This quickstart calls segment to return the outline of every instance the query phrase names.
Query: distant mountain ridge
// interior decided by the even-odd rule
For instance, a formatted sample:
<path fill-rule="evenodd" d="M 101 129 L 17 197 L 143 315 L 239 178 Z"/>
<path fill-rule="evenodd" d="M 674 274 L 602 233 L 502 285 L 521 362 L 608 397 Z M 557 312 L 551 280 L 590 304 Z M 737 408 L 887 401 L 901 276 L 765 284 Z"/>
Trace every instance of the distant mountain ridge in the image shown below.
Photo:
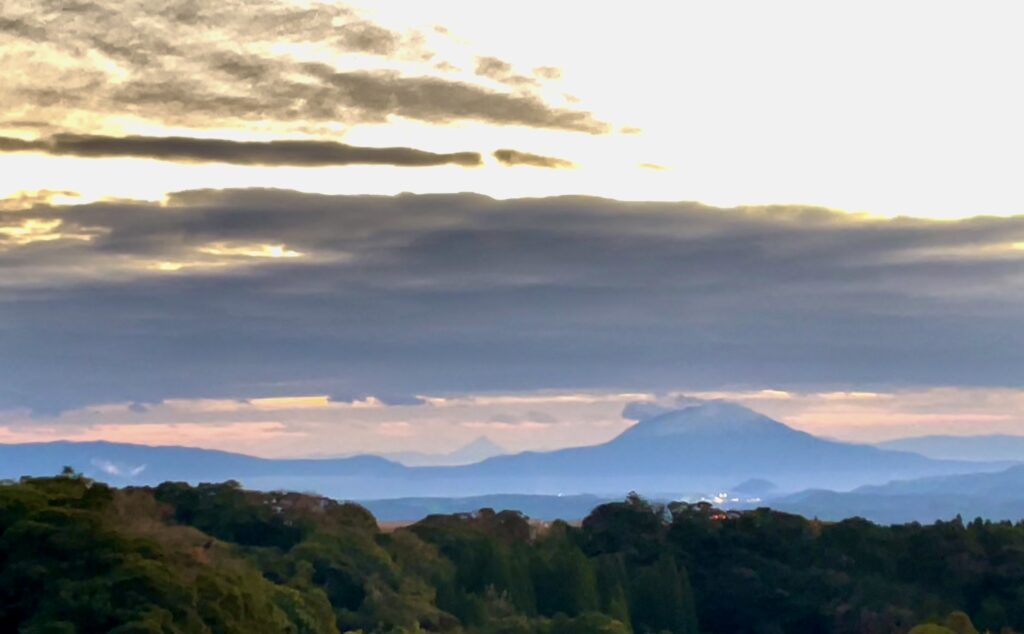
<path fill-rule="evenodd" d="M 963 436 L 933 435 L 903 438 L 877 443 L 879 448 L 915 452 L 930 458 L 941 459 L 984 461 L 1007 461 L 1024 462 L 1024 436 L 1000 434 L 995 435 Z"/>
<path fill-rule="evenodd" d="M 15 478 L 25 475 L 49 475 L 59 472 L 65 464 L 95 479 L 116 482 L 158 483 L 164 481 L 193 481 L 244 480 L 253 476 L 284 475 L 300 472 L 312 475 L 350 476 L 359 475 L 392 475 L 405 469 L 400 465 L 376 456 L 360 456 L 337 460 L 303 459 L 268 459 L 217 450 L 177 446 L 153 446 L 102 441 L 76 442 L 70 440 L 41 443 L 0 444 L 0 478 Z"/>
<path fill-rule="evenodd" d="M 619 493 L 627 481 L 634 489 L 657 496 L 723 490 L 740 481 L 766 478 L 784 491 L 796 491 L 813 486 L 842 490 L 899 479 L 997 469 L 1006 466 L 934 460 L 913 453 L 884 450 L 877 447 L 826 440 L 792 428 L 737 403 L 714 399 L 667 412 L 641 421 L 605 444 L 546 452 L 530 452 L 492 458 L 481 463 L 453 470 L 469 475 L 480 485 L 489 480 L 494 490 L 511 491 L 507 474 L 517 474 L 520 491 L 534 493 Z M 570 489 L 565 482 L 577 484 Z"/>
<path fill-rule="evenodd" d="M 996 472 L 928 477 L 863 487 L 847 492 L 812 490 L 769 500 L 769 505 L 780 510 L 831 520 L 857 516 L 880 523 L 931 522 L 940 519 L 951 519 L 959 514 L 966 521 L 980 516 L 994 521 L 1002 520 L 1017 521 L 1024 519 L 1024 464 Z"/>
<path fill-rule="evenodd" d="M 408 467 L 373 455 L 336 459 L 272 460 L 224 452 L 176 447 L 150 447 L 109 443 L 67 443 L 0 445 L 0 477 L 53 474 L 68 464 L 92 477 L 120 484 L 153 484 L 168 480 L 196 482 L 237 479 L 250 488 L 313 491 L 336 498 L 367 499 L 410 497 L 462 497 L 497 494 L 590 494 L 616 497 L 632 490 L 667 498 L 727 489 L 741 481 L 764 479 L 784 493 L 815 487 L 843 490 L 895 480 L 999 469 L 1000 465 L 928 459 L 920 455 L 822 439 L 794 429 L 743 406 L 725 401 L 706 401 L 644 419 L 607 443 L 545 452 L 530 452 L 492 457 L 469 465 Z"/>
<path fill-rule="evenodd" d="M 507 454 L 506 450 L 486 436 L 480 436 L 463 446 L 451 452 L 433 453 L 413 451 L 386 453 L 381 453 L 377 455 L 388 460 L 412 467 L 419 466 L 455 466 L 475 463 L 495 456 Z"/>

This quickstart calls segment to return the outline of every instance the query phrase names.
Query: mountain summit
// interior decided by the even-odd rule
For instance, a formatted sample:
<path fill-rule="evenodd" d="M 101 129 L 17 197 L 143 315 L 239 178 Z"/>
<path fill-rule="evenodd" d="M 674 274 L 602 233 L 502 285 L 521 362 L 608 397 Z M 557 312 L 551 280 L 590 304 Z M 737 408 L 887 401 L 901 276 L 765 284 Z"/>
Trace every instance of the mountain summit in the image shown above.
<path fill-rule="evenodd" d="M 723 400 L 714 400 L 702 402 L 656 415 L 642 420 L 619 436 L 617 440 L 630 439 L 647 439 L 683 435 L 710 435 L 717 436 L 754 433 L 782 433 L 793 430 L 781 423 L 739 404 Z"/>
<path fill-rule="evenodd" d="M 481 463 L 447 470 L 444 479 L 459 478 L 461 492 L 481 490 L 536 493 L 617 493 L 631 488 L 639 491 L 676 495 L 726 491 L 737 482 L 765 478 L 788 492 L 817 486 L 843 490 L 869 483 L 882 483 L 897 479 L 986 469 L 977 463 L 932 460 L 913 453 L 883 450 L 875 447 L 823 439 L 795 429 L 737 403 L 709 399 L 668 411 L 653 407 L 647 410 L 652 414 L 605 444 L 544 452 L 530 452 L 492 458 Z"/>

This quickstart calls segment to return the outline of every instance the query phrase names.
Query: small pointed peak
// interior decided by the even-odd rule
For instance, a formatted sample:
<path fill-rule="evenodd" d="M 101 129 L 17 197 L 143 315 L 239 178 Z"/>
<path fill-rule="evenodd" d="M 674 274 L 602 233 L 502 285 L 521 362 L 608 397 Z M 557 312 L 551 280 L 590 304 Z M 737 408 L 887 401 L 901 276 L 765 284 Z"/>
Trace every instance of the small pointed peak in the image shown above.
<path fill-rule="evenodd" d="M 481 435 L 457 450 L 459 452 L 470 450 L 491 450 L 500 453 L 504 453 L 505 449 L 485 435 Z"/>
<path fill-rule="evenodd" d="M 447 459 L 460 463 L 464 463 L 475 462 L 507 453 L 505 449 L 486 436 L 480 436 L 464 446 L 448 454 Z"/>

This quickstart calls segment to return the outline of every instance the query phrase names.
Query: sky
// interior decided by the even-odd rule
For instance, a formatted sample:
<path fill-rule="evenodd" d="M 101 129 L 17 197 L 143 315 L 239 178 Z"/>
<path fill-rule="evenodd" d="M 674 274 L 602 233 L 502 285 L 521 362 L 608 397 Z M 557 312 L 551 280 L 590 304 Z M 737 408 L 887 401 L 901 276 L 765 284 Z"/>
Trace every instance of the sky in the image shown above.
<path fill-rule="evenodd" d="M 291 1 L 6 0 L 0 14 L 0 359 L 0 443 L 67 438 L 189 444 L 268 455 L 340 455 L 362 451 L 447 450 L 485 434 L 511 449 L 542 449 L 604 441 L 633 423 L 631 402 L 671 404 L 686 394 L 734 398 L 807 431 L 860 442 L 931 433 L 1024 432 L 1024 189 L 1019 186 L 1024 144 L 1024 42 L 1017 36 L 1020 3 L 912 2 L 756 2 L 518 3 L 514 11 L 472 1 L 324 3 Z"/>

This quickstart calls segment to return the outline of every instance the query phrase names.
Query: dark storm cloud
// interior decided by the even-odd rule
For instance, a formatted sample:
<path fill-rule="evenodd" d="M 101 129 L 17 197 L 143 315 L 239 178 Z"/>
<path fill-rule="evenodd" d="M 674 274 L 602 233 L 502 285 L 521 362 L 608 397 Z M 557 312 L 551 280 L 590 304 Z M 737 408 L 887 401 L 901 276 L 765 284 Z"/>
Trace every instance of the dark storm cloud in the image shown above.
<path fill-rule="evenodd" d="M 379 60 L 423 62 L 433 57 L 420 33 L 399 33 L 359 18 L 350 9 L 327 3 L 305 8 L 277 0 L 209 2 L 174 0 L 155 6 L 144 0 L 115 0 L 69 3 L 58 0 L 6 0 L 0 8 L 0 51 L 5 52 L 5 63 L 19 72 L 5 74 L 5 90 L 0 92 L 0 110 L 15 116 L 45 116 L 55 123 L 90 116 L 136 116 L 176 126 L 214 127 L 256 120 L 298 125 L 380 122 L 394 115 L 438 123 L 464 120 L 601 133 L 611 128 L 585 111 L 553 107 L 529 92 L 496 91 L 484 86 L 429 76 L 404 75 L 385 68 L 351 71 L 319 63 L 311 64 L 279 50 L 281 44 L 324 48 L 334 56 L 364 55 Z"/>
<path fill-rule="evenodd" d="M 132 157 L 185 162 L 214 162 L 249 165 L 326 166 L 357 165 L 388 165 L 414 167 L 453 164 L 465 166 L 476 166 L 482 164 L 479 153 L 469 152 L 439 154 L 403 147 L 378 148 L 353 146 L 334 142 L 322 141 L 288 140 L 263 142 L 242 142 L 226 140 L 183 137 L 145 137 L 139 136 L 117 137 L 86 135 L 58 134 L 50 138 L 30 141 L 0 137 L 0 152 L 40 151 L 56 155 L 69 155 L 87 157 Z"/>
<path fill-rule="evenodd" d="M 94 402 L 154 402 L 173 397 L 250 397 L 318 393 L 345 399 L 374 394 L 402 403 L 413 395 L 545 388 L 704 389 L 771 385 L 780 389 L 922 385 L 1019 385 L 1024 376 L 1024 252 L 1010 245 L 1024 241 L 1024 217 L 942 222 L 858 219 L 814 208 L 786 207 L 719 209 L 688 203 L 624 203 L 577 197 L 499 201 L 476 195 L 333 197 L 278 191 L 193 191 L 174 195 L 166 205 L 109 201 L 66 208 L 45 205 L 0 214 L 0 408 L 24 406 L 47 412 Z M 304 256 L 274 259 L 231 255 L 233 247 L 258 244 L 281 245 Z M 20 243 L 8 230 L 30 221 L 52 234 Z M 194 261 L 217 265 L 157 271 L 151 263 Z"/>
<path fill-rule="evenodd" d="M 529 153 L 508 149 L 500 149 L 493 153 L 494 157 L 500 162 L 505 165 L 514 166 L 524 165 L 529 166 L 549 168 L 573 168 L 575 164 L 568 160 Z"/>

